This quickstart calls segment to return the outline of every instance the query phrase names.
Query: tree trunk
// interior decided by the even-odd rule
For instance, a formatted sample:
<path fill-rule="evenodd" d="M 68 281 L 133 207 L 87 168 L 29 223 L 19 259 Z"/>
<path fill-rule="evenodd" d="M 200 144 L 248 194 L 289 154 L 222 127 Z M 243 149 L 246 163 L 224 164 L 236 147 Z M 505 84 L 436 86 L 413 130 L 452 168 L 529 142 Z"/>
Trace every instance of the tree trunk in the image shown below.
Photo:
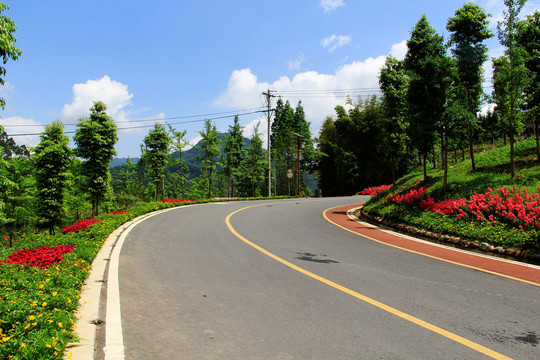
<path fill-rule="evenodd" d="M 536 145 L 537 161 L 540 161 L 540 151 L 539 134 L 539 130 L 538 123 L 540 119 L 539 120 L 538 115 L 535 119 L 534 124 L 534 129 L 536 141 Z"/>
<path fill-rule="evenodd" d="M 424 181 L 427 180 L 427 152 L 424 152 L 423 155 L 423 165 L 424 177 Z"/>
<path fill-rule="evenodd" d="M 468 130 L 467 128 L 468 134 L 469 142 L 470 160 L 471 158 L 472 171 L 476 171 L 476 168 L 474 158 L 474 146 L 473 141 L 472 126 L 470 125 L 468 125 Z"/>
<path fill-rule="evenodd" d="M 514 179 L 515 177 L 515 168 L 514 149 L 514 135 L 513 131 L 509 134 L 510 148 L 510 159 L 511 175 L 511 179 Z"/>
<path fill-rule="evenodd" d="M 443 157 L 443 166 L 444 172 L 443 189 L 443 193 L 446 193 L 447 187 L 448 166 L 448 135 L 446 131 L 444 133 L 444 138 L 442 139 Z"/>

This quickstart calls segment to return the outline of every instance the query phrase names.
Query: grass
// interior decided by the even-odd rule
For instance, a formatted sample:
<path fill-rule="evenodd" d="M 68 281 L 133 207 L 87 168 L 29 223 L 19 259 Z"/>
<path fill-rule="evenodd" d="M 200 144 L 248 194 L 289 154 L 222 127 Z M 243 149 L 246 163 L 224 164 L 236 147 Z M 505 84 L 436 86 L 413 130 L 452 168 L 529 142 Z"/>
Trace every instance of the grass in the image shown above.
<path fill-rule="evenodd" d="M 473 172 L 470 159 L 455 164 L 448 169 L 448 178 L 447 191 L 443 192 L 443 171 L 439 169 L 428 169 L 428 179 L 424 182 L 422 168 L 414 171 L 398 180 L 395 186 L 367 201 L 363 209 L 370 214 L 379 216 L 386 219 L 402 222 L 424 229 L 439 233 L 458 236 L 471 241 L 489 242 L 491 245 L 517 249 L 521 248 L 540 251 L 540 229 L 532 227 L 521 229 L 509 222 L 499 221 L 495 223 L 486 221 L 477 221 L 469 218 L 459 219 L 452 215 L 445 215 L 429 211 L 423 211 L 417 206 L 389 202 L 387 198 L 393 194 L 404 194 L 411 190 L 425 187 L 429 195 L 437 201 L 451 199 L 468 198 L 476 193 L 482 194 L 487 192 L 489 187 L 494 190 L 505 187 L 510 189 L 515 187 L 522 190 L 526 189 L 529 194 L 537 193 L 540 185 L 540 163 L 536 160 L 535 142 L 534 138 L 528 138 L 515 144 L 516 172 L 515 178 L 511 180 L 509 163 L 510 153 L 509 146 L 496 147 L 488 147 L 474 156 L 477 170 Z"/>

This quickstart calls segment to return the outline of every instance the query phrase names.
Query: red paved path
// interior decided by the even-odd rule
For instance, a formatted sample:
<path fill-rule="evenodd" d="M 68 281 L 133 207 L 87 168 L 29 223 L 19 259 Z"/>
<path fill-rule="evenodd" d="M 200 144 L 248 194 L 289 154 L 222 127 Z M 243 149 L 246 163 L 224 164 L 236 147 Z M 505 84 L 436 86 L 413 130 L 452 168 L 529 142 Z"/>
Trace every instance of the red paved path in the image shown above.
<path fill-rule="evenodd" d="M 325 212 L 327 218 L 333 223 L 350 231 L 382 243 L 398 247 L 428 256 L 455 263 L 465 266 L 526 282 L 540 286 L 540 266 L 535 266 L 525 265 L 518 262 L 511 262 L 494 257 L 490 257 L 480 256 L 474 253 L 465 253 L 454 248 L 450 247 L 443 247 L 409 239 L 380 230 L 379 228 L 364 224 L 351 219 L 347 215 L 347 211 L 362 205 L 350 205 L 331 208 Z"/>

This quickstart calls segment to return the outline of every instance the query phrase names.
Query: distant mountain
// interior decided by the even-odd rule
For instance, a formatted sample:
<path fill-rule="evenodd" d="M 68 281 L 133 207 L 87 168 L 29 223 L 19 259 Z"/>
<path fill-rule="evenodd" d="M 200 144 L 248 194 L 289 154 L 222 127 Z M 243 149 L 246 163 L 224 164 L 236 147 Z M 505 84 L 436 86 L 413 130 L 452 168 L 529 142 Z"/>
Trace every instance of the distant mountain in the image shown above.
<path fill-rule="evenodd" d="M 112 168 L 123 165 L 127 160 L 127 158 L 115 158 L 111 161 L 110 168 Z M 139 160 L 139 158 L 137 157 L 131 158 L 130 156 L 130 161 L 135 164 L 137 164 Z"/>
<path fill-rule="evenodd" d="M 188 150 L 184 151 L 182 154 L 183 163 L 187 165 L 189 169 L 189 177 L 190 179 L 198 177 L 201 173 L 202 164 L 197 163 L 197 157 L 201 158 L 204 157 L 204 152 L 196 149 L 200 144 L 202 140 L 193 147 Z M 118 178 L 120 170 L 122 165 L 126 162 L 127 158 L 114 158 L 110 165 L 112 175 L 114 179 Z M 223 154 L 224 150 L 225 142 L 223 141 L 227 133 L 219 133 L 218 138 L 221 142 L 221 151 Z M 140 158 L 136 157 L 132 158 L 130 156 L 130 160 L 135 164 L 137 164 Z M 244 145 L 249 146 L 250 141 L 248 138 L 244 138 Z M 168 171 L 173 172 L 178 171 L 178 167 L 168 168 Z M 179 158 L 178 153 L 173 153 L 172 158 Z"/>

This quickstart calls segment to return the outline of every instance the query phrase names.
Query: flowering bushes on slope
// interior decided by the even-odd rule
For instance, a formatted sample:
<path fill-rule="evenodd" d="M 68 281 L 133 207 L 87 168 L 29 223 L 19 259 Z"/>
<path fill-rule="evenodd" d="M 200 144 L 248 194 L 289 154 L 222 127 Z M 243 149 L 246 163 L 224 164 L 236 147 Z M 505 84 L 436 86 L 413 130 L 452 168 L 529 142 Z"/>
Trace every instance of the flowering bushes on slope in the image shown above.
<path fill-rule="evenodd" d="M 62 233 L 65 234 L 71 232 L 77 232 L 80 230 L 84 230 L 89 226 L 98 222 L 102 221 L 102 219 L 97 219 L 91 218 L 93 219 L 86 219 L 78 221 L 73 224 L 62 229 Z"/>
<path fill-rule="evenodd" d="M 391 188 L 392 185 L 381 185 L 379 186 L 375 186 L 369 187 L 357 193 L 357 195 L 368 195 L 374 197 L 378 195 L 378 194 Z"/>
<path fill-rule="evenodd" d="M 75 245 L 59 245 L 52 247 L 44 246 L 37 248 L 20 250 L 11 254 L 8 258 L 0 262 L 0 264 L 6 263 L 36 266 L 42 269 L 47 268 L 56 263 L 60 262 L 63 258 L 63 254 L 73 252 Z"/>
<path fill-rule="evenodd" d="M 458 217 L 462 218 L 470 216 L 480 221 L 501 222 L 511 224 L 520 228 L 529 227 L 533 227 L 540 228 L 540 186 L 538 189 L 539 193 L 533 194 L 528 194 L 527 190 L 520 190 L 516 191 L 515 185 L 510 191 L 506 188 L 499 188 L 494 195 L 491 188 L 484 194 L 480 194 L 476 193 L 470 197 L 467 208 L 461 209 Z"/>
<path fill-rule="evenodd" d="M 512 189 L 500 188 L 495 192 L 490 188 L 483 194 L 474 193 L 468 200 L 464 198 L 456 199 L 450 199 L 439 202 L 428 196 L 427 190 L 423 187 L 419 189 L 413 189 L 404 194 L 395 194 L 387 198 L 387 201 L 391 203 L 405 203 L 409 205 L 416 205 L 425 211 L 430 211 L 447 215 L 454 215 L 459 219 L 469 219 L 494 223 L 501 222 L 520 229 L 529 228 L 540 229 L 540 186 L 538 189 L 539 192 L 531 195 L 525 190 L 516 190 L 515 185 Z M 368 188 L 359 193 L 376 193 L 373 188 Z"/>
<path fill-rule="evenodd" d="M 415 191 L 414 189 L 403 195 L 393 195 L 389 200 L 389 202 L 401 203 L 404 202 L 410 205 L 417 203 L 418 203 L 422 200 L 427 196 L 427 192 L 425 188 L 423 187 Z"/>

